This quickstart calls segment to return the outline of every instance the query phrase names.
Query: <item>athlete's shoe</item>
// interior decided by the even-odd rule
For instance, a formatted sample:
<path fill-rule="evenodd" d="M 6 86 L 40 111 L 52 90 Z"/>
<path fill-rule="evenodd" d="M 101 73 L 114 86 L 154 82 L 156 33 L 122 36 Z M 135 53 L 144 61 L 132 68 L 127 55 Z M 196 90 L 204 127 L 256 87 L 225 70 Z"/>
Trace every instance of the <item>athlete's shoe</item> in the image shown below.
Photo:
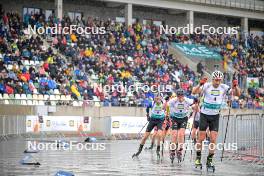
<path fill-rule="evenodd" d="M 156 155 L 157 153 L 157 158 L 160 159 L 160 146 L 157 146 Z"/>
<path fill-rule="evenodd" d="M 137 153 L 133 154 L 132 157 L 133 159 L 136 155 L 137 157 L 142 151 L 143 147 L 144 146 L 140 144 L 139 148 Z"/>
<path fill-rule="evenodd" d="M 209 167 L 214 167 L 213 161 L 213 157 L 212 156 L 208 156 L 207 159 L 206 166 Z"/>
<path fill-rule="evenodd" d="M 175 150 L 170 150 L 170 157 L 171 163 L 173 163 L 175 158 Z"/>
<path fill-rule="evenodd" d="M 200 167 L 201 170 L 202 168 L 201 157 L 197 157 L 195 161 L 195 168 Z"/>
<path fill-rule="evenodd" d="M 201 158 L 196 158 L 195 163 L 195 165 L 201 165 Z"/>
<path fill-rule="evenodd" d="M 207 158 L 207 162 L 206 165 L 207 171 L 213 170 L 211 171 L 215 172 L 215 167 L 213 163 L 213 156 L 211 155 L 210 157 L 210 154 Z"/>
<path fill-rule="evenodd" d="M 181 162 L 182 160 L 182 150 L 178 151 L 177 152 L 177 156 L 178 162 Z"/>

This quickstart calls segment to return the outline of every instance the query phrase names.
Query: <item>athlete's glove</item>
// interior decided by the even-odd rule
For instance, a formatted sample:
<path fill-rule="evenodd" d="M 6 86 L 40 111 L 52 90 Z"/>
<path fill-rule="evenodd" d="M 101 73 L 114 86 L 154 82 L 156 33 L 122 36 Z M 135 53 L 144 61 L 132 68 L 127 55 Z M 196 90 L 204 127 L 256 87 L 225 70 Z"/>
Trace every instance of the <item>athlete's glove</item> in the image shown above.
<path fill-rule="evenodd" d="M 238 80 L 233 80 L 232 84 L 233 88 L 237 87 L 238 85 Z"/>
<path fill-rule="evenodd" d="M 148 113 L 146 116 L 147 116 L 147 121 L 150 121 L 150 117 Z"/>
<path fill-rule="evenodd" d="M 207 81 L 207 78 L 206 77 L 200 80 L 200 86 L 204 85 Z"/>

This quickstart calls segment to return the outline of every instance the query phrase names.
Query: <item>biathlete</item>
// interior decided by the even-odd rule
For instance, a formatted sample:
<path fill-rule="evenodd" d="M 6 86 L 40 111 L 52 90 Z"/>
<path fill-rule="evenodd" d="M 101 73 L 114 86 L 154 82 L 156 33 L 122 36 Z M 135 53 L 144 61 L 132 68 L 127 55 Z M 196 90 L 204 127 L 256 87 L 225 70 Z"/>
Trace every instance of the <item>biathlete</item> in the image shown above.
<path fill-rule="evenodd" d="M 219 71 L 214 71 L 212 74 L 212 82 L 208 83 L 207 84 L 205 79 L 200 80 L 200 84 L 198 86 L 194 87 L 192 93 L 195 94 L 202 94 L 204 97 L 201 109 L 200 117 L 199 132 L 197 143 L 196 159 L 195 162 L 196 167 L 200 166 L 202 169 L 201 158 L 202 142 L 206 137 L 206 130 L 208 126 L 209 128 L 210 134 L 209 155 L 207 156 L 207 160 L 206 164 L 207 168 L 212 168 L 214 173 L 215 169 L 213 162 L 212 162 L 214 154 L 214 146 L 215 146 L 218 133 L 219 123 L 220 110 L 226 94 L 231 94 L 236 96 L 240 96 L 240 91 L 237 80 L 233 80 L 232 88 L 225 84 L 221 83 L 223 79 L 223 74 Z"/>
<path fill-rule="evenodd" d="M 169 101 L 169 105 L 167 109 L 169 112 L 172 124 L 171 125 L 172 131 L 172 135 L 170 147 L 170 158 L 172 163 L 173 163 L 175 156 L 175 151 L 177 154 L 178 162 L 181 162 L 182 158 L 182 152 L 184 143 L 185 131 L 187 124 L 188 119 L 187 115 L 190 107 L 194 102 L 194 101 L 195 100 L 184 97 L 184 91 L 180 89 L 180 90 L 177 91 L 177 97 L 172 99 Z"/>
<path fill-rule="evenodd" d="M 162 136 L 162 127 L 165 117 L 165 112 L 166 108 L 164 103 L 162 103 L 162 97 L 159 95 L 158 94 L 155 98 L 154 102 L 146 108 L 147 118 L 149 122 L 144 135 L 142 139 L 138 150 L 137 153 L 133 154 L 132 158 L 139 155 L 142 151 L 143 147 L 151 132 L 155 126 L 158 128 L 158 132 L 156 137 L 157 141 L 157 147 L 156 151 L 158 159 L 160 158 L 160 143 Z"/>
<path fill-rule="evenodd" d="M 166 136 L 170 128 L 170 119 L 166 118 L 165 119 L 162 126 L 162 138 L 161 136 L 162 145 L 164 144 Z M 147 147 L 144 149 L 151 150 L 152 150 L 155 144 L 156 137 L 158 132 L 158 129 L 156 125 L 154 128 L 154 133 L 152 135 L 151 143 L 150 147 L 147 148 Z M 168 95 L 165 99 L 164 107 L 165 106 L 166 108 L 169 101 L 170 97 Z"/>

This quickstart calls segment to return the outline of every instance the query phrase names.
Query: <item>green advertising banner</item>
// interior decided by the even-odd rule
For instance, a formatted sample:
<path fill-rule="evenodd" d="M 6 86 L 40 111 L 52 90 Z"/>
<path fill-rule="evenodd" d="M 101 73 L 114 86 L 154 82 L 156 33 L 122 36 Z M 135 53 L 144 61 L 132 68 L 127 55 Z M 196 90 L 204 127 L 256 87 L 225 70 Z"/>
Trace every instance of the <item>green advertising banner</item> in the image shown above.
<path fill-rule="evenodd" d="M 178 49 L 184 53 L 184 54 L 188 56 L 201 58 L 206 59 L 222 60 L 222 56 L 218 53 L 212 49 L 209 48 L 203 45 L 188 44 L 176 43 L 172 43 L 172 46 Z"/>

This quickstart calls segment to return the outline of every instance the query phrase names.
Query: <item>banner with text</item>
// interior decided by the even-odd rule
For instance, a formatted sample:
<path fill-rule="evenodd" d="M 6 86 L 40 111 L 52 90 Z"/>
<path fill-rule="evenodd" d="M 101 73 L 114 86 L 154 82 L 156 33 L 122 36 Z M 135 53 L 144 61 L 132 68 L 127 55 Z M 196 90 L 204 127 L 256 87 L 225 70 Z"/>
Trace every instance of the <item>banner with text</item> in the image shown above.
<path fill-rule="evenodd" d="M 208 59 L 221 60 L 222 58 L 222 57 L 219 53 L 214 50 L 207 47 L 203 45 L 188 44 L 176 43 L 172 43 L 172 46 L 178 49 L 184 53 L 186 55 L 191 57 L 195 57 L 199 58 Z"/>
<path fill-rule="evenodd" d="M 146 117 L 142 117 L 126 116 L 112 116 L 111 119 L 111 134 L 122 133 L 128 133 L 135 134 L 139 133 L 139 132 L 147 122 L 147 118 Z M 143 133 L 147 130 L 146 129 L 147 124 L 144 129 L 140 132 Z"/>
<path fill-rule="evenodd" d="M 75 116 L 27 116 L 26 123 L 26 131 L 29 132 L 49 131 L 90 131 L 91 125 L 91 117 Z"/>

